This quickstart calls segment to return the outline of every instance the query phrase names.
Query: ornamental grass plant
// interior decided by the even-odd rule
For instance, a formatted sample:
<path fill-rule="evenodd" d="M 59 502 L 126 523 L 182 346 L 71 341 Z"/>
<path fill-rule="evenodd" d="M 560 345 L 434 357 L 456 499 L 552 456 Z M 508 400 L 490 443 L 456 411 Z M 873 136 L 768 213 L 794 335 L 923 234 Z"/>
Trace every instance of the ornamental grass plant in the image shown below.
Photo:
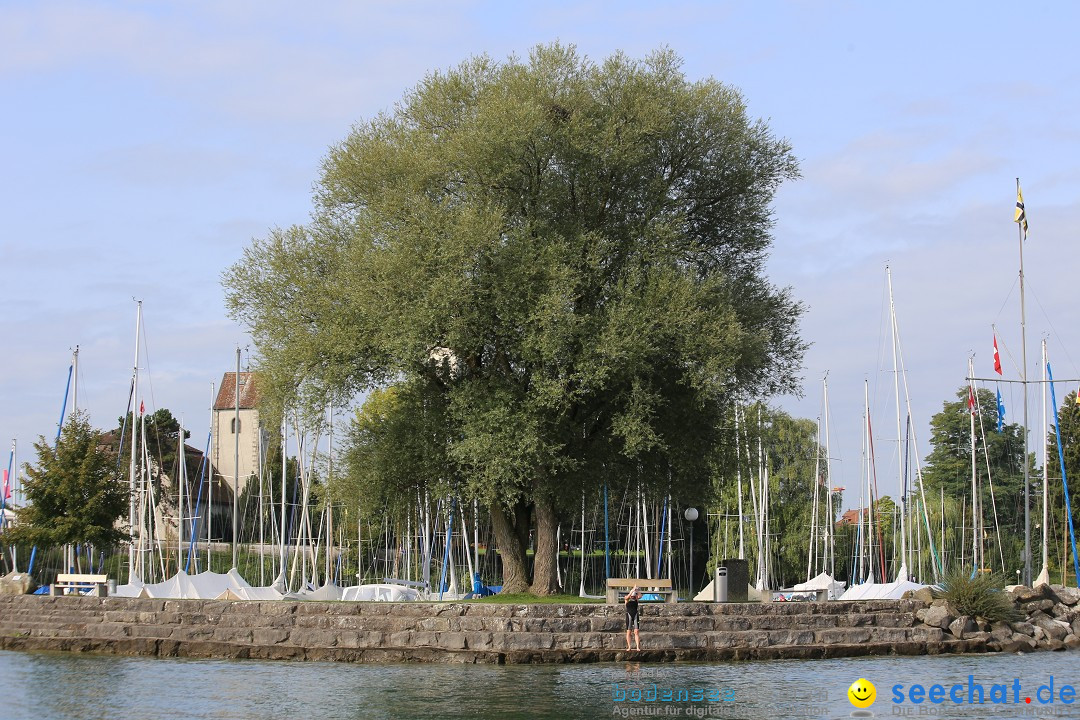
<path fill-rule="evenodd" d="M 975 617 L 981 617 L 992 622 L 1000 621 L 1013 622 L 1023 619 L 1024 615 L 1016 606 L 1010 594 L 1004 591 L 1005 581 L 1002 576 L 986 572 L 977 573 L 973 576 L 964 571 L 952 571 L 943 578 L 939 585 L 932 588 L 933 597 L 946 599 L 958 613 Z"/>

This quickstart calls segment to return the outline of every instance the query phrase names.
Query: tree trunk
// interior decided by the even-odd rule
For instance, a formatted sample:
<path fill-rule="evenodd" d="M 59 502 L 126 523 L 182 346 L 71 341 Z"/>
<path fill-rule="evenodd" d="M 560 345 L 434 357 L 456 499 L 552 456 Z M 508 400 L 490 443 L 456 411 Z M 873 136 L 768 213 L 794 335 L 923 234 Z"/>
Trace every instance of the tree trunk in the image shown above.
<path fill-rule="evenodd" d="M 529 585 L 526 545 L 521 538 L 520 525 L 524 524 L 527 539 L 529 516 L 526 505 L 519 503 L 515 512 L 508 516 L 502 505 L 497 502 L 490 505 L 492 525 L 502 564 L 502 593 L 523 593 L 528 591 Z"/>
<path fill-rule="evenodd" d="M 556 594 L 559 590 L 557 571 L 558 553 L 557 539 L 558 519 L 552 503 L 549 498 L 538 499 L 535 505 L 536 525 L 536 540 L 535 544 L 533 582 L 530 591 L 537 595 L 547 595 Z"/>

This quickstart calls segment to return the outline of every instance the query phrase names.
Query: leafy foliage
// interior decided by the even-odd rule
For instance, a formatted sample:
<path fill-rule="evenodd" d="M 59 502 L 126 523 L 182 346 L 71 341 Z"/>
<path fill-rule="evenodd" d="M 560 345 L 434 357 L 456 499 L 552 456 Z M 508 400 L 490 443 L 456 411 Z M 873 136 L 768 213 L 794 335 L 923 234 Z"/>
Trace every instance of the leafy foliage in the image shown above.
<path fill-rule="evenodd" d="M 19 513 L 19 525 L 7 534 L 8 541 L 18 543 L 57 546 L 76 543 L 88 543 L 99 548 L 106 548 L 125 540 L 127 536 L 115 526 L 116 521 L 128 512 L 128 489 L 109 454 L 99 447 L 101 434 L 92 429 L 85 414 L 76 413 L 64 425 L 55 451 L 42 436 L 34 445 L 38 463 L 25 465 L 26 479 L 24 487 L 29 504 Z"/>
<path fill-rule="evenodd" d="M 1018 610 L 1009 594 L 1004 592 L 1005 580 L 1001 575 L 985 572 L 976 573 L 973 578 L 969 571 L 956 570 L 948 573 L 936 587 L 931 589 L 934 597 L 947 599 L 954 608 L 962 614 L 974 617 L 981 617 L 992 622 L 999 621 L 1016 621 L 1022 619 L 1023 614 Z"/>
<path fill-rule="evenodd" d="M 789 144 L 772 136 L 764 122 L 749 120 L 739 93 L 715 80 L 687 81 L 673 52 L 661 51 L 640 62 L 618 53 L 598 65 L 562 45 L 537 47 L 527 60 L 474 57 L 451 71 L 429 75 L 393 110 L 357 127 L 325 158 L 311 225 L 279 230 L 254 243 L 224 277 L 230 314 L 250 327 L 261 354 L 266 399 L 279 405 L 296 396 L 312 411 L 372 389 L 394 388 L 394 402 L 358 421 L 354 467 L 386 497 L 418 483 L 490 505 L 504 564 L 524 574 L 524 543 L 536 519 L 536 592 L 553 591 L 556 513 L 607 480 L 633 476 L 684 501 L 698 501 L 707 490 L 725 408 L 740 398 L 796 389 L 794 376 L 804 348 L 795 331 L 802 307 L 762 275 L 772 227 L 771 202 L 779 183 L 798 174 Z M 525 587 L 516 577 L 508 589 Z"/>
<path fill-rule="evenodd" d="M 1004 556 L 1005 567 L 1011 570 L 1021 566 L 1024 528 L 1023 505 L 1023 472 L 1024 452 L 1023 427 L 1019 424 L 1005 424 L 1001 432 L 997 431 L 996 397 L 990 390 L 980 389 L 977 394 L 978 411 L 976 415 L 978 500 L 989 537 L 986 557 L 996 568 L 1000 563 L 999 557 Z M 929 495 L 937 496 L 941 487 L 949 501 L 966 504 L 966 521 L 957 507 L 953 512 L 958 522 L 967 522 L 970 534 L 972 468 L 970 432 L 971 415 L 968 404 L 969 391 L 966 385 L 958 389 L 956 401 L 943 403 L 943 410 L 931 418 L 931 449 L 923 475 Z M 964 551 L 970 558 L 970 548 L 960 549 L 958 541 L 952 554 L 957 557 Z M 993 512 L 996 505 L 999 533 L 994 531 Z M 991 497 L 987 466 L 992 474 L 994 496 Z M 997 551 L 997 537 L 1001 535 L 1001 553 Z M 1033 478 L 1036 470 L 1029 464 L 1029 472 Z"/>

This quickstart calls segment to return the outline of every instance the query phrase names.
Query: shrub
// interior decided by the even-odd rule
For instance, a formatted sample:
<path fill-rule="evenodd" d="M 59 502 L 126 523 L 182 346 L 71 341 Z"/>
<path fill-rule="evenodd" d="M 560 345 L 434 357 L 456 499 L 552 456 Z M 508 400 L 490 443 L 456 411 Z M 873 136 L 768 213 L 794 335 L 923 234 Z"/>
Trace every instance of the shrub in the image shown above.
<path fill-rule="evenodd" d="M 939 585 L 932 588 L 932 592 L 935 598 L 945 598 L 961 614 L 981 617 L 992 622 L 997 621 L 1011 622 L 1023 619 L 1023 614 L 1016 607 L 1010 595 L 1004 591 L 1005 581 L 1002 576 L 989 573 L 976 573 L 974 577 L 964 571 L 952 571 L 943 578 Z"/>

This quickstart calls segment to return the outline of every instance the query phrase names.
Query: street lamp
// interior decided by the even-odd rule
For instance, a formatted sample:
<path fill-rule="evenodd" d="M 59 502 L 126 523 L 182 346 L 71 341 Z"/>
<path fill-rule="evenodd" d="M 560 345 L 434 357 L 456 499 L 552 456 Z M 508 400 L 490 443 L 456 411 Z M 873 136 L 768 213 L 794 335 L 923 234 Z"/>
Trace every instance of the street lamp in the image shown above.
<path fill-rule="evenodd" d="M 697 519 L 699 514 L 697 508 L 689 507 L 684 512 L 684 517 L 690 524 L 689 570 L 690 574 L 690 600 L 693 600 L 694 596 L 693 552 L 693 524 Z"/>

